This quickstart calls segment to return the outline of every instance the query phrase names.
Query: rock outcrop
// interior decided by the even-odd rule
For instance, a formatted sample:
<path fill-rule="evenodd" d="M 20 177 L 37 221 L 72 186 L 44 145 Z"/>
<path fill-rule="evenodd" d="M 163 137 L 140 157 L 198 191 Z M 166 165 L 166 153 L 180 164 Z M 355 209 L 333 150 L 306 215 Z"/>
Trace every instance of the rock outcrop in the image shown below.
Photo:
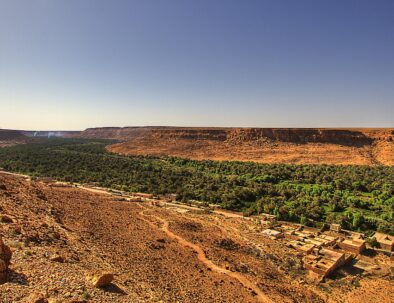
<path fill-rule="evenodd" d="M 4 283 L 7 281 L 8 275 L 8 269 L 12 255 L 12 253 L 9 247 L 5 245 L 1 237 L 0 238 L 0 283 Z"/>

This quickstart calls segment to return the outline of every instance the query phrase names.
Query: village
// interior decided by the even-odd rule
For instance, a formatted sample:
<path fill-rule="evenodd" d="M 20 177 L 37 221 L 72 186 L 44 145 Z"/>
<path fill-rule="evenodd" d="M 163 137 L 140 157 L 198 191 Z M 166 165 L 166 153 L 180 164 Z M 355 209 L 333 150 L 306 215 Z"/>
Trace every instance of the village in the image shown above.
<path fill-rule="evenodd" d="M 264 241 L 260 236 L 261 235 L 276 242 L 280 245 L 294 250 L 294 254 L 300 258 L 304 269 L 308 270 L 311 278 L 316 281 L 321 281 L 325 278 L 333 275 L 339 269 L 346 267 L 351 271 L 360 273 L 377 274 L 392 270 L 392 266 L 394 259 L 394 237 L 389 235 L 377 232 L 370 238 L 376 243 L 373 248 L 369 243 L 367 237 L 363 234 L 341 229 L 340 224 L 331 224 L 329 228 L 323 231 L 316 228 L 309 227 L 289 222 L 277 221 L 275 216 L 267 214 L 261 214 L 257 216 L 245 217 L 240 214 L 216 209 L 209 210 L 213 214 L 225 217 L 228 219 L 242 221 L 244 222 L 236 226 L 240 229 L 239 234 L 242 234 L 242 238 L 246 238 L 249 244 L 262 247 L 261 243 Z M 175 211 L 182 213 L 189 211 L 202 211 L 202 207 L 192 206 L 186 206 L 167 201 L 161 201 L 153 200 L 151 205 L 166 207 Z M 378 261 L 380 258 L 383 262 Z"/>

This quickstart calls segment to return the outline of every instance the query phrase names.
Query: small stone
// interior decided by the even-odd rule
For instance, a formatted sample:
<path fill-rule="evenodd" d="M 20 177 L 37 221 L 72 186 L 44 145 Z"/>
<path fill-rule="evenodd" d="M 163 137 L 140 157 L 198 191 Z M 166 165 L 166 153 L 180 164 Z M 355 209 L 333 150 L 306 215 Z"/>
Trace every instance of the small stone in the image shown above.
<path fill-rule="evenodd" d="M 50 261 L 55 262 L 63 263 L 64 262 L 64 258 L 61 256 L 57 254 L 54 254 L 54 255 L 50 257 Z"/>

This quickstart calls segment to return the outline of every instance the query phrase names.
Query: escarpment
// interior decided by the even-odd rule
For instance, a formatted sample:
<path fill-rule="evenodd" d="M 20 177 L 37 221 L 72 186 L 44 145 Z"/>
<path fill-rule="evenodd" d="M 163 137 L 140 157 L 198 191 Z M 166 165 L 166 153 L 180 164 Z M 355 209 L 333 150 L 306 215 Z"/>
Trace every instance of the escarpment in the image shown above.
<path fill-rule="evenodd" d="M 28 139 L 21 131 L 4 129 L 0 129 L 0 147 L 11 146 L 17 144 L 25 143 Z"/>
<path fill-rule="evenodd" d="M 220 128 L 198 127 L 108 127 L 106 128 L 93 128 L 85 130 L 73 137 L 88 138 L 117 139 L 122 142 L 107 147 L 109 151 L 127 155 L 141 155 L 172 156 L 203 160 L 225 160 L 252 161 L 264 163 L 324 164 L 352 165 L 394 165 L 394 129 L 340 129 L 318 128 Z"/>

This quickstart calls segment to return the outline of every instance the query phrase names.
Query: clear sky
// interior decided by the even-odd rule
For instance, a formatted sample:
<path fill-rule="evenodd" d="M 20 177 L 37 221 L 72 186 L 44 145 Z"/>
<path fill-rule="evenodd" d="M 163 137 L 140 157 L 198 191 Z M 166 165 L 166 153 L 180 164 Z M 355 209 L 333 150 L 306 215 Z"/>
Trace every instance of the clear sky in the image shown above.
<path fill-rule="evenodd" d="M 308 1 L 296 0 L 155 0 L 0 0 L 0 127 L 18 129 L 65 129 L 72 130 L 100 126 L 170 125 L 197 126 L 313 127 L 394 127 L 394 1 L 370 0 L 312 0 Z"/>

